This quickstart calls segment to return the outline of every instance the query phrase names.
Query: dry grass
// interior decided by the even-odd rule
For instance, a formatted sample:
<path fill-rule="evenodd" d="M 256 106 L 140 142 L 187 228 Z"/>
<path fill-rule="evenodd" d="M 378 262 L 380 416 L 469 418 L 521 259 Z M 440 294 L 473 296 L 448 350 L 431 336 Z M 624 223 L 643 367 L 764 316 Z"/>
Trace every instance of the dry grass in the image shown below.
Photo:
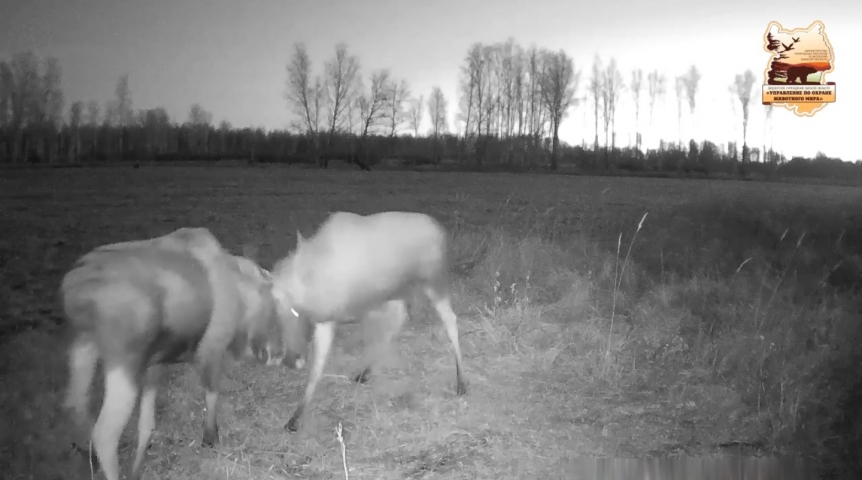
<path fill-rule="evenodd" d="M 293 247 L 296 229 L 309 235 L 330 211 L 420 210 L 437 216 L 452 230 L 456 295 L 469 395 L 455 398 L 453 360 L 444 331 L 426 305 L 412 305 L 411 320 L 393 346 L 383 370 L 367 385 L 352 384 L 361 347 L 354 329 L 339 329 L 327 372 L 299 434 L 282 430 L 304 387 L 305 373 L 236 363 L 227 372 L 220 409 L 221 445 L 215 450 L 200 448 L 204 396 L 194 369 L 175 365 L 159 398 L 155 433 L 145 467 L 145 478 L 344 478 L 342 444 L 334 430 L 340 424 L 350 478 L 561 478 L 578 457 L 722 453 L 729 447 L 790 453 L 834 447 L 836 409 L 855 392 L 845 385 L 843 396 L 821 390 L 841 383 L 825 377 L 857 359 L 854 299 L 833 287 L 851 284 L 859 253 L 852 219 L 862 217 L 862 190 L 841 187 L 645 179 L 390 172 L 325 172 L 282 169 L 172 167 L 168 168 L 5 171 L 0 187 L 0 320 L 4 334 L 0 363 L 0 456 L 5 478 L 90 478 L 83 461 L 69 450 L 69 426 L 57 408 L 65 382 L 65 343 L 55 302 L 58 279 L 79 255 L 99 244 L 159 235 L 181 226 L 207 226 L 233 251 L 253 243 L 266 267 Z M 121 453 L 129 461 L 135 440 L 134 418 L 124 437 Z"/>

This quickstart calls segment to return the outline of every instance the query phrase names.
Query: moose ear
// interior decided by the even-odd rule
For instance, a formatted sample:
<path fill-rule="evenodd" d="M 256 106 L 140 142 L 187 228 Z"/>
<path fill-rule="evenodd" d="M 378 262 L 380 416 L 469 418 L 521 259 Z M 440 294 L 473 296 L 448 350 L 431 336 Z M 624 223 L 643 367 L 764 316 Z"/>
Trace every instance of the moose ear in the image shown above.
<path fill-rule="evenodd" d="M 299 249 L 302 245 L 303 244 L 305 239 L 304 238 L 299 230 L 297 230 L 297 249 Z"/>

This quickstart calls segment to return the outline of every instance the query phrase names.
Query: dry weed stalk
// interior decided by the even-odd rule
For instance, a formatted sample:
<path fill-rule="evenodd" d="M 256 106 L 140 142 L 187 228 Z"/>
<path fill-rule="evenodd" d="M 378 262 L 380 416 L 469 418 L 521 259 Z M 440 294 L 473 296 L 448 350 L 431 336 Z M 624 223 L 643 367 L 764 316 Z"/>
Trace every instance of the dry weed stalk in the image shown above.
<path fill-rule="evenodd" d="M 348 466 L 347 462 L 346 451 L 346 447 L 342 433 L 342 425 L 339 421 L 335 429 L 336 436 L 341 448 L 343 469 L 345 478 L 345 480 L 349 480 Z"/>
<path fill-rule="evenodd" d="M 605 356 L 605 360 L 609 357 L 611 348 L 613 329 L 615 318 L 617 296 L 628 260 L 630 256 L 631 250 L 638 233 L 641 229 L 648 214 L 648 212 L 646 212 L 641 219 L 630 243 L 621 269 L 618 276 L 615 272 L 614 287 L 612 305 L 612 313 L 608 336 L 608 341 Z M 618 240 L 616 260 L 618 266 L 618 262 L 621 246 L 622 233 L 619 234 Z M 606 370 L 607 366 L 607 360 L 603 366 L 603 370 Z"/>

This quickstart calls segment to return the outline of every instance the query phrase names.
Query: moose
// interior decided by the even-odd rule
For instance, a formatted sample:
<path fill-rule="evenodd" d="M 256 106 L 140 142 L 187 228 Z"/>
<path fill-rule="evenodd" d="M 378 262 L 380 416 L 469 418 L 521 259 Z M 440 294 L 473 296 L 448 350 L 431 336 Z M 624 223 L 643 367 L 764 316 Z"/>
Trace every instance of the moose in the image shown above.
<path fill-rule="evenodd" d="M 408 317 L 406 298 L 414 292 L 419 292 L 429 299 L 445 327 L 455 354 L 456 391 L 459 396 L 467 393 L 463 370 L 456 315 L 452 309 L 448 267 L 447 234 L 441 224 L 432 217 L 421 213 L 391 211 L 364 216 L 347 212 L 331 213 L 314 235 L 306 241 L 298 231 L 295 250 L 276 263 L 271 270 L 273 294 L 279 316 L 284 319 L 284 364 L 297 370 L 304 366 L 309 335 L 313 338 L 313 356 L 304 396 L 284 428 L 295 433 L 303 414 L 312 401 L 316 386 L 321 379 L 334 336 L 336 325 L 356 320 L 367 322 L 382 316 L 389 319 L 388 329 L 379 340 L 386 345 L 398 332 Z M 373 358 L 367 349 L 364 355 L 365 367 L 355 378 L 360 383 L 366 383 L 372 374 Z"/>
<path fill-rule="evenodd" d="M 60 288 L 60 301 L 73 337 L 69 353 L 70 378 L 64 406 L 71 411 L 80 434 L 86 434 L 83 445 L 91 441 L 96 453 L 77 446 L 109 480 L 119 480 L 118 442 L 140 395 L 140 411 L 137 448 L 130 478 L 139 479 L 148 442 L 155 425 L 155 403 L 158 381 L 166 364 L 189 362 L 196 356 L 206 394 L 206 411 L 202 444 L 212 446 L 219 442 L 217 419 L 218 387 L 225 354 L 238 358 L 251 357 L 269 365 L 281 365 L 283 352 L 283 328 L 276 315 L 269 274 L 252 260 L 229 254 L 207 228 L 182 228 L 161 237 L 100 246 L 81 257 L 63 278 Z M 89 412 L 89 391 L 99 359 L 103 366 L 105 390 L 103 405 L 94 425 Z"/>

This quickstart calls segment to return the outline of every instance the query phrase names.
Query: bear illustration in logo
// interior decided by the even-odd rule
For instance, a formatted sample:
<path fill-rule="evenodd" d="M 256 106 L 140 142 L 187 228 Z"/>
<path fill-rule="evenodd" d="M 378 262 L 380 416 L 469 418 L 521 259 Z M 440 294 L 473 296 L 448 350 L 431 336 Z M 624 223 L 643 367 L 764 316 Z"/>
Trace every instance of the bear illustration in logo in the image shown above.
<path fill-rule="evenodd" d="M 787 69 L 787 84 L 795 84 L 799 83 L 804 84 L 810 84 L 807 80 L 808 75 L 818 72 L 816 68 L 804 65 L 800 65 L 798 66 L 792 66 Z"/>

